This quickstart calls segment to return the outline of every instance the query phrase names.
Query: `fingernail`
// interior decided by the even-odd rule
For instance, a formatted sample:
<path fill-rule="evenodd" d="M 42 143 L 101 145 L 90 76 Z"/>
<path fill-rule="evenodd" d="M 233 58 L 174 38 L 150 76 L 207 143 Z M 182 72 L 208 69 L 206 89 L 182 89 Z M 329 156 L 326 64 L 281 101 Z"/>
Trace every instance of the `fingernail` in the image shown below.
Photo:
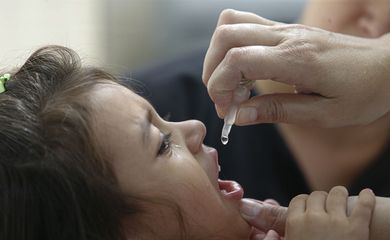
<path fill-rule="evenodd" d="M 257 203 L 248 199 L 242 199 L 241 201 L 240 210 L 242 217 L 246 219 L 246 220 L 250 220 L 256 217 L 260 211 L 259 204 L 260 203 Z"/>
<path fill-rule="evenodd" d="M 366 188 L 367 190 L 374 194 L 373 190 L 369 188 Z"/>
<path fill-rule="evenodd" d="M 243 124 L 250 123 L 254 122 L 257 118 L 257 112 L 256 108 L 252 107 L 245 107 L 240 109 L 238 114 L 237 121 L 238 124 Z"/>
<path fill-rule="evenodd" d="M 232 94 L 220 93 L 222 94 L 214 94 L 213 99 L 214 103 L 218 105 L 218 106 L 222 108 L 228 106 L 232 101 Z"/>

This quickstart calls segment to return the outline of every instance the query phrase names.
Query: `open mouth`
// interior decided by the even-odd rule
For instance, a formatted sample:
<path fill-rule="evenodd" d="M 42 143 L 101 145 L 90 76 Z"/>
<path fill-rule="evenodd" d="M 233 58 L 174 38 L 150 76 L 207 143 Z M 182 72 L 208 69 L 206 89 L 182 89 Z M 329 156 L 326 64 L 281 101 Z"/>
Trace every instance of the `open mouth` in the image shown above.
<path fill-rule="evenodd" d="M 218 152 L 214 149 L 209 147 L 203 146 L 207 149 L 205 151 L 210 155 L 213 163 L 209 168 L 206 167 L 206 173 L 208 172 L 210 179 L 217 179 L 217 183 L 215 186 L 220 192 L 223 197 L 229 199 L 238 201 L 242 199 L 244 194 L 243 188 L 242 188 L 240 184 L 234 181 L 228 180 L 224 180 L 218 179 L 218 176 L 221 170 L 221 168 L 218 162 Z M 211 171 L 207 171 L 207 169 L 211 169 L 213 170 Z M 216 180 L 212 180 L 213 183 Z"/>
<path fill-rule="evenodd" d="M 242 187 L 241 186 L 241 185 L 234 181 L 218 179 L 218 185 L 221 193 L 224 197 L 235 200 L 241 200 L 243 197 L 244 192 Z"/>

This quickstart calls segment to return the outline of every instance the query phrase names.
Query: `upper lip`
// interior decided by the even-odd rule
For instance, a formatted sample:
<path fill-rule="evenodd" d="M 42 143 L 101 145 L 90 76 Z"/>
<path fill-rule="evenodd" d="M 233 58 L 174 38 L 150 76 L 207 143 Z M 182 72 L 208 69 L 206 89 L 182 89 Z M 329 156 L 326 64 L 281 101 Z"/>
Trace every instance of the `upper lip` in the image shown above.
<path fill-rule="evenodd" d="M 206 173 L 214 175 L 210 176 L 209 175 L 210 179 L 215 186 L 217 190 L 219 189 L 218 184 L 219 166 L 218 158 L 218 154 L 217 150 L 211 147 L 205 146 L 205 153 L 212 158 L 210 159 L 213 163 L 205 165 L 210 167 L 208 168 L 212 168 L 210 172 L 206 169 L 205 168 Z"/>

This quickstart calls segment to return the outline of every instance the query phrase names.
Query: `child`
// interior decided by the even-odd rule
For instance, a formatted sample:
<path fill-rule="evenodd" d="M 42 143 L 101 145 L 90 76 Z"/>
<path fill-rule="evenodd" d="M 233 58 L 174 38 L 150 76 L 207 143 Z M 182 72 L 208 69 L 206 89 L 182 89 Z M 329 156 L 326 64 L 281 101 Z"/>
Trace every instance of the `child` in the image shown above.
<path fill-rule="evenodd" d="M 239 185 L 231 181 L 218 181 L 218 171 L 217 154 L 215 150 L 202 144 L 206 129 L 200 121 L 190 121 L 175 123 L 165 121 L 158 116 L 150 104 L 130 90 L 120 85 L 114 77 L 96 68 L 82 67 L 79 58 L 72 50 L 57 46 L 49 46 L 36 51 L 18 71 L 2 78 L 5 91 L 0 94 L 0 175 L 1 197 L 0 239 L 14 240 L 77 239 L 173 239 L 248 239 L 251 227 L 240 217 L 238 208 L 243 192 Z"/>

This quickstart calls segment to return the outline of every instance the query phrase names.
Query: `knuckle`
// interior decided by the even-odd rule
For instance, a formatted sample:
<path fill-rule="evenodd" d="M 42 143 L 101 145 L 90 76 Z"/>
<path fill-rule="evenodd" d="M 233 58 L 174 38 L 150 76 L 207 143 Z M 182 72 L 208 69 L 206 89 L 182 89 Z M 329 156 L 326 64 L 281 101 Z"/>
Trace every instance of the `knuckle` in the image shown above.
<path fill-rule="evenodd" d="M 312 31 L 313 29 L 313 28 L 302 24 L 291 24 L 289 28 L 291 31 L 295 31 L 300 33 L 303 31 L 301 30 Z"/>
<path fill-rule="evenodd" d="M 216 98 L 220 98 L 221 95 L 223 95 L 223 91 L 222 91 L 215 86 L 215 84 L 210 84 L 210 86 L 208 88 L 208 93 L 212 99 L 214 101 L 219 99 L 214 99 Z"/>
<path fill-rule="evenodd" d="M 236 65 L 240 60 L 245 53 L 245 51 L 243 48 L 239 48 L 239 47 L 237 48 L 232 48 L 226 53 L 225 60 L 225 64 L 231 67 L 236 66 Z"/>
<path fill-rule="evenodd" d="M 302 24 L 283 24 L 279 25 L 275 25 L 271 27 L 274 31 L 277 31 L 285 33 L 285 34 L 299 36 L 312 32 L 316 31 L 316 29 Z"/>
<path fill-rule="evenodd" d="M 233 22 L 235 17 L 236 11 L 232 9 L 226 9 L 222 11 L 219 16 L 219 19 L 222 24 L 225 24 Z"/>
<path fill-rule="evenodd" d="M 283 220 L 283 212 L 281 211 L 277 208 L 272 208 L 271 211 L 271 216 L 273 216 L 273 219 L 271 221 L 270 229 L 276 229 L 280 226 L 284 224 L 282 224 Z"/>
<path fill-rule="evenodd" d="M 217 42 L 222 42 L 227 40 L 231 32 L 232 27 L 231 26 L 231 25 L 224 24 L 219 26 L 218 26 L 215 31 L 214 36 L 214 40 Z"/>
<path fill-rule="evenodd" d="M 275 201 L 277 200 L 271 199 L 267 199 L 263 201 L 265 202 L 265 203 L 277 206 L 280 206 L 279 202 Z"/>
<path fill-rule="evenodd" d="M 281 51 L 282 57 L 293 60 L 297 63 L 304 63 L 307 68 L 307 63 L 313 68 L 317 69 L 315 64 L 319 62 L 321 49 L 323 49 L 326 44 L 319 40 L 315 39 L 306 32 L 302 32 L 301 28 L 306 28 L 305 26 L 297 25 L 291 26 L 293 27 L 283 28 L 285 37 L 278 46 Z"/>
<path fill-rule="evenodd" d="M 311 42 L 303 38 L 299 37 L 291 40 L 280 45 L 279 44 L 279 49 L 283 50 L 282 51 L 282 57 L 284 57 L 288 59 L 294 59 L 295 62 L 299 63 L 310 64 L 310 66 L 315 67 L 314 63 L 315 63 L 319 61 L 318 51 L 316 45 L 311 43 Z"/>
<path fill-rule="evenodd" d="M 271 122 L 285 122 L 287 119 L 287 113 L 284 108 L 282 103 L 277 99 L 270 99 L 267 104 L 265 108 L 266 118 Z"/>

